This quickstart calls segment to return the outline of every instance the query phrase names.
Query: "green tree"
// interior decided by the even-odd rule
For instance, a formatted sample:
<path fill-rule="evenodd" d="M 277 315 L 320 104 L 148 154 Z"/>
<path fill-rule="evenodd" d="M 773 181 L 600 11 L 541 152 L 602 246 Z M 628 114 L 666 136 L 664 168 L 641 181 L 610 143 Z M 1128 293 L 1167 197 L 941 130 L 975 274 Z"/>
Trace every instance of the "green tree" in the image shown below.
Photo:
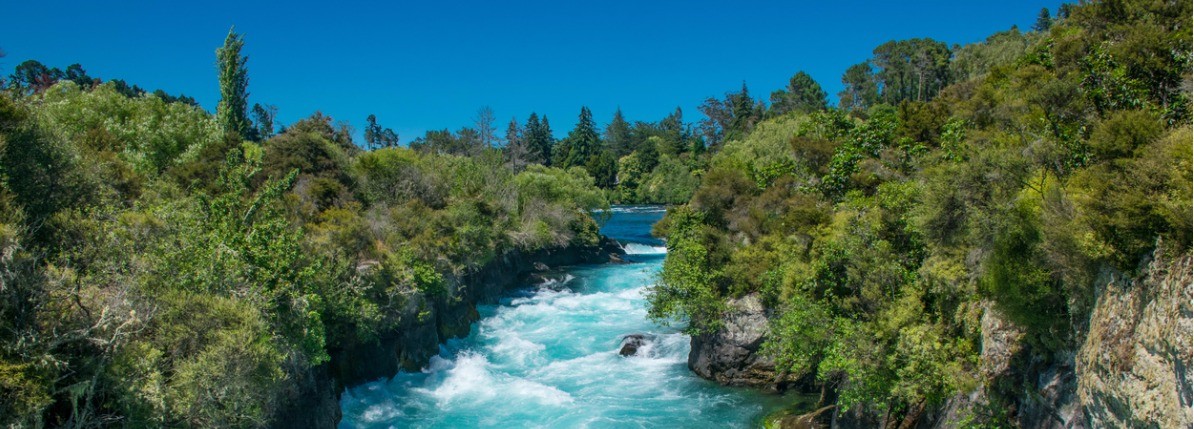
<path fill-rule="evenodd" d="M 275 133 L 274 121 L 277 113 L 277 107 L 273 105 L 262 106 L 261 104 L 255 103 L 252 110 L 254 122 L 254 128 L 257 135 L 260 139 L 265 140 L 271 138 Z"/>
<path fill-rule="evenodd" d="M 620 108 L 615 110 L 613 118 L 606 128 L 604 138 L 608 147 L 613 151 L 616 157 L 621 157 L 629 154 L 633 149 L 631 138 L 631 131 L 629 123 L 626 121 Z"/>
<path fill-rule="evenodd" d="M 870 62 L 866 61 L 849 67 L 843 75 L 842 80 L 844 87 L 839 94 L 839 108 L 857 113 L 866 111 L 871 106 L 878 102 L 879 96 L 879 87 L 874 75 L 873 69 Z"/>
<path fill-rule="evenodd" d="M 20 93 L 27 95 L 42 92 L 64 77 L 63 72 L 56 68 L 50 68 L 35 60 L 27 60 L 18 65 L 15 69 L 9 80 L 9 85 L 14 88 Z"/>
<path fill-rule="evenodd" d="M 1053 20 L 1051 16 L 1048 8 L 1042 8 L 1039 13 L 1036 21 L 1033 28 L 1034 31 L 1042 32 L 1046 32 L 1051 28 L 1053 24 Z"/>
<path fill-rule="evenodd" d="M 216 119 L 225 132 L 235 133 L 245 139 L 250 138 L 251 124 L 247 115 L 248 105 L 248 71 L 246 67 L 247 57 L 240 54 L 244 44 L 243 37 L 230 29 L 223 46 L 216 51 L 221 98 L 217 106 Z"/>
<path fill-rule="evenodd" d="M 89 90 L 96 86 L 99 82 L 99 79 L 89 76 L 80 64 L 75 64 L 69 65 L 63 74 L 63 79 L 71 81 L 75 83 L 85 90 Z"/>
<path fill-rule="evenodd" d="M 771 94 L 771 115 L 781 115 L 791 112 L 809 113 L 814 111 L 825 110 L 828 106 L 827 95 L 819 84 L 809 75 L 803 71 L 799 71 L 791 77 L 786 88 L 775 91 Z"/>
<path fill-rule="evenodd" d="M 750 132 L 758 121 L 762 119 L 765 109 L 762 102 L 758 102 L 752 98 L 744 81 L 740 91 L 727 93 L 724 99 L 708 98 L 698 108 L 706 117 L 700 124 L 700 130 L 708 147 L 716 149 L 725 141 L 741 137 Z"/>
<path fill-rule="evenodd" d="M 398 146 L 399 138 L 396 132 L 389 128 L 383 128 L 377 123 L 377 119 L 375 115 L 371 114 L 367 117 L 367 123 L 364 132 L 364 137 L 368 148 L 372 150 L 382 148 Z"/>
<path fill-rule="evenodd" d="M 949 83 L 949 62 L 951 54 L 950 50 L 944 43 L 930 39 L 919 39 L 913 39 L 887 42 L 874 49 L 873 63 L 879 69 L 876 76 L 882 89 L 881 97 L 884 102 L 895 105 L 904 100 L 917 101 L 926 101 L 932 98 Z"/>
<path fill-rule="evenodd" d="M 518 123 L 517 118 L 512 118 L 508 124 L 505 138 L 506 144 L 503 150 L 507 162 L 515 172 L 520 172 L 533 161 L 530 159 L 531 153 L 523 128 Z"/>
<path fill-rule="evenodd" d="M 565 139 L 556 146 L 556 151 L 553 165 L 563 168 L 586 165 L 591 157 L 597 154 L 602 144 L 590 111 L 587 107 L 582 107 L 578 119 L 578 123 Z"/>
<path fill-rule="evenodd" d="M 527 158 L 530 162 L 545 165 L 551 164 L 552 150 L 554 142 L 546 116 L 541 120 L 537 114 L 532 112 L 524 129 L 524 136 L 529 154 Z"/>

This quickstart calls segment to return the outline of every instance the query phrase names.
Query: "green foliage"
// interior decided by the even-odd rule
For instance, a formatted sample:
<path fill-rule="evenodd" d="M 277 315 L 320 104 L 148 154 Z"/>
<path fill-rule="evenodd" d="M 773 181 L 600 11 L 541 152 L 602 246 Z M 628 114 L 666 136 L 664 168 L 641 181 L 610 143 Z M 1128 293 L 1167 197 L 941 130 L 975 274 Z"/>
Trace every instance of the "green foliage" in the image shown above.
<path fill-rule="evenodd" d="M 0 334 L 0 426 L 100 427 L 115 422 L 134 427 L 260 427 L 273 425 L 306 381 L 339 350 L 375 340 L 401 327 L 437 323 L 430 309 L 459 297 L 452 282 L 511 252 L 557 251 L 566 246 L 596 246 L 601 239 L 591 212 L 609 207 L 587 169 L 609 184 L 616 169 L 604 150 L 569 170 L 536 166 L 512 172 L 498 150 L 475 144 L 485 139 L 470 128 L 449 136 L 468 156 L 391 147 L 365 153 L 353 143 L 349 127 L 317 112 L 272 137 L 272 109 L 258 106 L 255 134 L 268 140 L 247 143 L 243 106 L 246 80 L 240 38 L 233 33 L 219 53 L 224 97 L 215 116 L 164 93 L 150 95 L 121 81 L 93 86 L 79 67 L 70 67 L 61 82 L 39 81 L 36 91 L 0 93 Z M 545 120 L 536 131 L 551 136 Z"/>
<path fill-rule="evenodd" d="M 1021 202 L 1015 210 L 1007 214 L 1009 218 L 1000 222 L 1000 233 L 995 239 L 993 251 L 984 268 L 983 287 L 984 292 L 995 299 L 1003 313 L 1017 323 L 1036 333 L 1048 332 L 1068 321 L 1065 297 L 1060 283 L 1042 261 L 1040 248 L 1042 237 L 1035 219 L 1038 214 L 1039 207 L 1032 207 L 1030 199 Z M 1057 341 L 1052 338 L 1042 338 L 1046 341 Z"/>
<path fill-rule="evenodd" d="M 155 174 L 186 160 L 194 152 L 219 141 L 222 135 L 215 122 L 201 109 L 181 103 L 169 103 L 157 97 L 128 98 L 117 93 L 111 84 L 103 84 L 88 92 L 70 82 L 54 86 L 41 95 L 43 104 L 38 108 L 38 120 L 42 128 L 58 138 L 95 146 L 96 133 L 100 133 L 108 139 L 99 148 L 119 154 L 122 160 L 132 165 L 142 174 Z"/>
<path fill-rule="evenodd" d="M 875 58 L 850 68 L 843 77 L 842 110 L 780 116 L 753 124 L 748 133 L 722 141 L 688 204 L 672 209 L 655 231 L 668 237 L 669 251 L 660 285 L 652 292 L 650 314 L 658 318 L 687 318 L 691 330 L 702 333 L 718 330 L 717 315 L 731 298 L 757 292 L 771 311 L 771 331 L 762 349 L 793 376 L 817 375 L 817 381 L 836 392 L 839 407 L 886 411 L 889 425 L 920 404 L 935 405 L 981 386 L 992 398 L 1021 397 L 1025 388 L 1015 380 L 979 378 L 978 363 L 982 313 L 994 310 L 1026 333 L 1021 346 L 1026 360 L 1047 361 L 1076 345 L 1096 298 L 1098 274 L 1112 271 L 1131 277 L 1151 254 L 1188 254 L 1191 240 L 1192 167 L 1187 86 L 1180 90 L 1176 76 L 1188 76 L 1190 57 L 1190 4 L 1108 1 L 1065 7 L 1057 21 L 1043 14 L 1035 32 L 1000 32 L 985 41 L 951 50 L 931 40 L 894 41 L 876 48 Z M 996 405 L 974 410 L 971 427 L 1000 426 L 1008 414 Z M 633 155 L 622 160 L 627 179 L 641 180 L 641 167 Z"/>
<path fill-rule="evenodd" d="M 136 384 L 117 384 L 123 389 L 120 406 L 132 423 L 140 425 L 169 425 L 239 427 L 260 427 L 268 422 L 270 407 L 276 406 L 270 392 L 283 378 L 284 353 L 279 350 L 261 313 L 248 302 L 218 296 L 179 291 L 166 293 L 156 299 L 162 309 L 149 327 L 153 334 L 142 340 L 131 343 L 117 355 L 108 375 L 119 380 L 139 380 Z"/>
<path fill-rule="evenodd" d="M 699 214 L 684 208 L 669 212 L 668 250 L 670 254 L 665 261 L 657 284 L 648 289 L 647 298 L 650 304 L 649 317 L 665 323 L 675 318 L 685 318 L 687 322 L 686 332 L 693 334 L 712 333 L 720 327 L 722 314 L 725 310 L 725 304 L 721 299 L 717 282 L 718 272 L 710 259 L 705 226 Z"/>
<path fill-rule="evenodd" d="M 636 201 L 673 204 L 679 204 L 688 200 L 699 185 L 699 178 L 685 165 L 675 157 L 661 157 L 659 164 L 646 177 L 641 177 L 637 188 Z"/>
<path fill-rule="evenodd" d="M 222 47 L 216 50 L 218 72 L 221 98 L 217 106 L 216 118 L 222 130 L 227 133 L 232 133 L 239 136 L 243 139 L 249 139 L 252 125 L 248 117 L 248 71 L 246 67 L 247 56 L 242 56 L 241 51 L 244 45 L 243 37 L 235 32 L 234 27 L 230 29 Z"/>
<path fill-rule="evenodd" d="M 771 115 L 781 115 L 791 112 L 809 113 L 826 109 L 828 105 L 827 96 L 819 84 L 806 73 L 802 71 L 792 76 L 787 87 L 776 91 L 771 94 Z"/>

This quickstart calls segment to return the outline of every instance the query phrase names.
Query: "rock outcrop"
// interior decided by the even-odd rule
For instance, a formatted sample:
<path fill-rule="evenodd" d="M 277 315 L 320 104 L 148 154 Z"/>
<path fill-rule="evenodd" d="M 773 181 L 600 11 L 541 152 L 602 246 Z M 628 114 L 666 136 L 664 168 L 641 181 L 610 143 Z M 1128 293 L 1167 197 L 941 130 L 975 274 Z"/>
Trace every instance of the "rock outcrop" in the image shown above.
<path fill-rule="evenodd" d="M 1026 344 L 1023 331 L 1008 321 L 990 304 L 983 306 L 980 372 L 987 385 L 950 399 L 941 405 L 917 411 L 915 421 L 888 422 L 892 427 L 955 428 L 979 413 L 991 412 L 992 403 L 999 403 L 1019 427 L 1046 429 L 1119 427 L 1194 428 L 1191 369 L 1194 364 L 1194 286 L 1191 255 L 1171 256 L 1159 250 L 1134 279 L 1107 269 L 1095 286 L 1098 297 L 1087 324 L 1074 333 L 1079 347 L 1041 355 Z M 774 364 L 757 353 L 767 334 L 767 312 L 754 295 L 728 302 L 732 311 L 717 333 L 693 337 L 689 365 L 697 375 L 729 385 L 775 388 L 788 380 L 775 373 Z M 783 417 L 776 422 L 793 427 L 823 424 L 835 428 L 875 427 L 884 424 L 858 406 L 848 412 L 836 412 L 827 424 L 823 408 L 816 413 Z M 1004 395 L 996 400 L 987 395 Z"/>
<path fill-rule="evenodd" d="M 726 385 L 763 387 L 772 390 L 781 390 L 784 383 L 790 381 L 782 374 L 777 374 L 774 361 L 758 352 L 764 341 L 769 330 L 768 315 L 757 294 L 752 294 L 736 299 L 728 300 L 729 315 L 723 320 L 722 327 L 716 332 L 692 337 L 688 364 L 691 370 L 700 376 Z"/>
<path fill-rule="evenodd" d="M 1106 284 L 1092 315 L 1087 338 L 1076 357 L 1077 393 L 1092 427 L 1137 427 L 1190 428 L 1194 423 L 1191 419 L 1191 362 L 1194 351 L 1192 347 L 1192 298 L 1191 259 L 1188 255 L 1168 261 L 1159 253 L 1157 261 L 1149 265 L 1141 277 L 1133 281 L 1116 276 Z"/>

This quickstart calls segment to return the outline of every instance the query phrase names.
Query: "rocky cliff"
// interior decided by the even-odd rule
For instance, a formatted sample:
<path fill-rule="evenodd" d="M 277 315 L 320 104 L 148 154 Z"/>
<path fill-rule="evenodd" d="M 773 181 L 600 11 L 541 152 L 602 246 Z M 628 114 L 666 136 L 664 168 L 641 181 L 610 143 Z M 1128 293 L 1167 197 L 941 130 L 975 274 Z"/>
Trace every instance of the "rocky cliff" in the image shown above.
<path fill-rule="evenodd" d="M 422 295 L 415 295 L 404 303 L 398 328 L 380 334 L 376 340 L 358 343 L 341 349 L 330 351 L 331 361 L 289 381 L 290 387 L 283 402 L 289 406 L 275 414 L 272 426 L 282 428 L 331 428 L 336 426 L 341 417 L 339 400 L 341 392 L 347 387 L 396 374 L 400 370 L 417 371 L 427 364 L 430 358 L 439 352 L 439 345 L 449 339 L 467 335 L 473 322 L 478 319 L 477 304 L 494 301 L 508 288 L 531 272 L 550 267 L 621 260 L 625 253 L 615 241 L 604 237 L 597 246 L 576 246 L 531 252 L 511 251 L 497 257 L 492 261 L 476 270 L 446 277 L 449 298 L 430 299 Z"/>
<path fill-rule="evenodd" d="M 1006 412 L 1019 427 L 1049 429 L 1099 427 L 1192 428 L 1192 378 L 1194 323 L 1191 253 L 1173 256 L 1158 250 L 1134 278 L 1106 269 L 1095 285 L 1098 298 L 1083 332 L 1077 332 L 1079 346 L 1042 356 L 1033 352 L 1023 340 L 1023 333 L 987 304 L 982 320 L 982 350 L 980 368 L 986 386 L 956 397 L 939 406 L 917 411 L 915 421 L 889 421 L 885 427 L 956 428 L 980 413 Z M 729 301 L 731 311 L 719 332 L 693 338 L 689 366 L 700 376 L 729 385 L 747 385 L 776 390 L 793 381 L 774 371 L 774 364 L 757 353 L 767 334 L 767 312 L 754 295 Z M 783 427 L 872 427 L 883 424 L 862 412 L 840 413 L 822 408 L 805 415 L 783 416 L 776 421 Z"/>
<path fill-rule="evenodd" d="M 1168 260 L 1159 253 L 1157 260 L 1138 278 L 1133 280 L 1115 276 L 1106 283 L 1093 314 L 1086 340 L 1076 355 L 1077 395 L 1091 427 L 1137 427 L 1190 428 L 1194 423 L 1191 419 L 1191 395 L 1194 385 L 1191 380 L 1192 335 L 1192 270 L 1190 254 Z"/>
<path fill-rule="evenodd" d="M 689 368 L 703 378 L 714 380 L 726 385 L 760 387 L 774 391 L 781 390 L 788 380 L 784 375 L 776 373 L 774 361 L 758 352 L 764 341 L 768 330 L 768 314 L 757 294 L 751 294 L 738 299 L 732 299 L 728 302 L 729 314 L 723 321 L 721 329 L 717 333 L 694 336 L 691 340 L 691 349 L 688 359 Z"/>

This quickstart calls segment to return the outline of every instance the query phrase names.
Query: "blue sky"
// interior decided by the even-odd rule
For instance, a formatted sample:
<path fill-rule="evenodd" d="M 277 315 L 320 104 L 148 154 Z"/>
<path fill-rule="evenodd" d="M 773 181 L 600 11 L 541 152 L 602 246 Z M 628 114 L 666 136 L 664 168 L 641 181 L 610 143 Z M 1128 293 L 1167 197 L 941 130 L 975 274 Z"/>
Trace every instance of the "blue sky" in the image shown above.
<path fill-rule="evenodd" d="M 278 105 L 280 122 L 290 123 L 319 110 L 362 129 L 366 115 L 377 114 L 380 123 L 399 132 L 405 144 L 428 129 L 457 128 L 471 124 L 480 106 L 492 106 L 502 130 L 512 116 L 523 122 L 532 110 L 549 116 L 558 137 L 574 126 L 581 105 L 590 106 L 598 123 L 605 124 L 619 105 L 630 120 L 659 120 L 679 105 L 689 123 L 701 117 L 696 109 L 703 99 L 737 89 L 744 80 L 756 97 L 765 97 L 800 69 L 809 73 L 836 99 L 844 68 L 867 59 L 875 46 L 892 39 L 931 37 L 952 44 L 973 42 L 1014 25 L 1028 29 L 1042 6 L 1056 11 L 1059 0 L 957 1 L 827 1 L 813 2 L 607 1 L 587 3 L 504 1 L 369 2 L 346 1 L 292 3 L 120 1 L 11 2 L 2 7 L 9 18 L 0 27 L 0 46 L 9 56 L 0 59 L 0 70 L 6 77 L 19 62 L 34 58 L 54 68 L 80 62 L 91 75 L 192 96 L 210 111 L 219 99 L 214 54 L 232 24 L 245 36 L 250 72 L 250 101 Z"/>

